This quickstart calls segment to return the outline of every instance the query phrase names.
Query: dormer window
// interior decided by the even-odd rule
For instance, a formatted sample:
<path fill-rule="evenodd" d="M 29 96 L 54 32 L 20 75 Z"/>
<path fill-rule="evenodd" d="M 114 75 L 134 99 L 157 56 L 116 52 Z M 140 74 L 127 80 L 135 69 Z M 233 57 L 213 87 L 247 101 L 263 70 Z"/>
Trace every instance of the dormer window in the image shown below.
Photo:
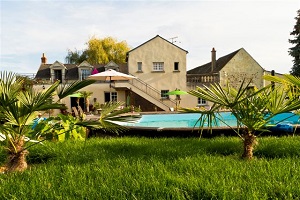
<path fill-rule="evenodd" d="M 106 72 L 108 69 L 112 69 L 116 71 L 120 71 L 119 67 L 114 61 L 110 61 L 109 63 L 104 66 Z"/>
<path fill-rule="evenodd" d="M 58 69 L 54 70 L 54 81 L 55 81 L 59 80 L 60 82 L 61 83 L 62 83 L 62 79 L 63 81 L 62 76 L 62 70 L 56 70 Z"/>
<path fill-rule="evenodd" d="M 84 80 L 89 76 L 91 75 L 91 70 L 89 69 L 81 69 L 81 74 L 80 72 L 81 75 L 80 80 Z"/>
<path fill-rule="evenodd" d="M 79 80 L 81 81 L 86 79 L 87 77 L 91 75 L 93 68 L 94 67 L 87 62 L 88 61 L 83 61 L 78 67 Z"/>
<path fill-rule="evenodd" d="M 65 79 L 66 70 L 67 68 L 61 63 L 57 61 L 56 61 L 48 68 L 50 68 L 51 80 L 53 82 L 54 82 L 58 80 L 61 82 L 59 83 L 64 83 Z"/>

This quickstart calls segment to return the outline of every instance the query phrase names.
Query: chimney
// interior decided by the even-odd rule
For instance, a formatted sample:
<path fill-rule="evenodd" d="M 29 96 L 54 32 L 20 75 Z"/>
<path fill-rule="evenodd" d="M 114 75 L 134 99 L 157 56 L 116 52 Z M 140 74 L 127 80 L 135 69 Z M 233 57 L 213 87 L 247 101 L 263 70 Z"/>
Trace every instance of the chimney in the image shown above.
<path fill-rule="evenodd" d="M 214 48 L 213 48 L 211 52 L 211 72 L 213 72 L 216 66 L 216 52 Z"/>
<path fill-rule="evenodd" d="M 44 52 L 41 58 L 41 64 L 47 64 L 47 57 L 46 59 Z"/>

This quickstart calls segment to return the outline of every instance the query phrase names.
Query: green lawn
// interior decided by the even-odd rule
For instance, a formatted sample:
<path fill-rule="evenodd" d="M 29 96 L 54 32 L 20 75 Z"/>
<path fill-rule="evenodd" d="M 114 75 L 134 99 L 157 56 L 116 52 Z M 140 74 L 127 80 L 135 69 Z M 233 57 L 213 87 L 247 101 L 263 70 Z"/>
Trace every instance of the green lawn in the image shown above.
<path fill-rule="evenodd" d="M 217 138 L 211 139 L 185 138 L 161 138 L 157 139 L 143 138 L 129 138 L 125 137 L 108 139 L 100 138 L 89 139 L 85 142 L 46 143 L 32 148 L 28 158 L 31 168 L 23 173 L 0 174 L 0 199 L 98 199 L 210 199 L 300 199 L 300 137 L 272 137 L 259 138 L 259 144 L 254 153 L 256 158 L 250 162 L 241 159 L 242 141 L 238 138 Z M 3 152 L 0 158 L 3 164 L 4 158 Z"/>

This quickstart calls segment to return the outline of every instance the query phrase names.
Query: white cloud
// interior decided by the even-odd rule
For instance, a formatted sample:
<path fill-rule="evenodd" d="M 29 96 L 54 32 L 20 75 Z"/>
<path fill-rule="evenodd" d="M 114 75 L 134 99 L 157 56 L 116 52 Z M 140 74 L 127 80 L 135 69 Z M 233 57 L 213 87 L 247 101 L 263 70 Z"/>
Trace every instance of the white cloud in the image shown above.
<path fill-rule="evenodd" d="M 1 1 L 1 55 L 0 70 L 11 70 L 17 72 L 21 71 L 35 73 L 39 65 L 42 53 L 46 53 L 49 63 L 58 60 L 63 62 L 68 49 L 83 49 L 89 38 L 94 35 L 101 38 L 111 36 L 121 40 L 125 40 L 133 48 L 158 35 L 167 39 L 178 36 L 176 44 L 189 52 L 187 56 L 188 62 L 188 69 L 210 62 L 210 53 L 212 46 L 216 48 L 218 57 L 228 54 L 240 48 L 244 47 L 262 67 L 268 70 L 274 69 L 282 73 L 288 73 L 292 65 L 292 59 L 287 52 L 290 45 L 287 40 L 291 38 L 289 34 L 295 24 L 296 11 L 300 4 L 298 1 L 156 1 L 152 2 L 146 1 L 77 1 Z"/>

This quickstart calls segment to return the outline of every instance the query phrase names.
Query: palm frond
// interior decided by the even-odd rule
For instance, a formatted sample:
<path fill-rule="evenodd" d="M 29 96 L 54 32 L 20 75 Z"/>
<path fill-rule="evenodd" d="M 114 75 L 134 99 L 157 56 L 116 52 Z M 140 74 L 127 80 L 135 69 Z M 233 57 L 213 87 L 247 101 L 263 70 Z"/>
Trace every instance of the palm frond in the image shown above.
<path fill-rule="evenodd" d="M 199 113 L 200 115 L 194 125 L 194 129 L 197 125 L 200 129 L 200 136 L 201 138 L 204 128 L 208 128 L 211 133 L 212 133 L 212 127 L 214 127 L 218 124 L 217 119 L 219 118 L 215 115 L 218 115 L 218 112 L 215 112 L 220 109 L 220 105 L 216 104 L 214 104 L 209 110 L 200 108 L 199 109 L 197 108 L 181 108 L 180 110 L 181 112 L 190 113 Z"/>
<path fill-rule="evenodd" d="M 25 81 L 17 77 L 15 73 L 9 72 L 3 71 L 5 72 L 0 72 L 0 108 L 2 107 L 3 109 L 10 104 L 15 102 L 19 92 L 21 91 L 22 87 L 22 82 Z"/>
<path fill-rule="evenodd" d="M 117 111 L 120 106 L 124 104 L 125 103 L 121 102 L 117 101 L 119 102 L 106 102 L 102 107 L 102 109 L 100 113 L 100 118 L 107 118 L 115 116 L 118 114 L 118 111 Z"/>
<path fill-rule="evenodd" d="M 99 129 L 103 128 L 102 122 L 101 124 L 98 120 L 90 120 L 88 121 L 79 121 L 74 124 L 75 125 L 76 125 L 92 129 Z"/>
<path fill-rule="evenodd" d="M 70 84 L 66 83 L 64 84 L 60 84 L 60 85 L 57 89 L 57 91 L 56 91 L 59 98 L 60 99 L 62 99 L 74 93 L 83 88 L 96 82 L 95 80 L 83 80 L 81 81 L 77 81 L 73 82 Z"/>
<path fill-rule="evenodd" d="M 60 109 L 64 108 L 64 105 L 57 103 L 52 103 L 52 101 L 48 101 L 53 98 L 53 94 L 58 86 L 59 86 L 59 82 L 55 82 L 54 84 L 47 89 L 42 92 L 37 91 L 32 89 L 32 90 L 21 92 L 18 98 L 18 99 L 20 102 L 32 112 L 37 111 L 52 109 Z"/>
<path fill-rule="evenodd" d="M 127 128 L 118 124 L 111 122 L 113 121 L 102 119 L 100 119 L 99 121 L 101 124 L 103 132 L 104 131 L 111 132 L 117 134 L 121 133 L 128 130 Z"/>
<path fill-rule="evenodd" d="M 284 78 L 276 76 L 268 75 L 264 75 L 263 78 L 268 81 L 278 83 L 286 83 L 289 82 L 284 79 Z"/>
<path fill-rule="evenodd" d="M 124 102 L 106 102 L 102 107 L 102 109 L 100 113 L 100 117 L 99 122 L 101 123 L 102 129 L 103 131 L 107 131 L 116 133 L 118 134 L 122 132 L 127 130 L 127 128 L 116 123 L 113 122 L 117 121 L 121 121 L 132 120 L 132 118 L 128 117 L 121 114 L 129 113 L 131 110 L 131 108 L 130 107 L 126 107 L 120 110 L 118 108 L 124 104 Z"/>

